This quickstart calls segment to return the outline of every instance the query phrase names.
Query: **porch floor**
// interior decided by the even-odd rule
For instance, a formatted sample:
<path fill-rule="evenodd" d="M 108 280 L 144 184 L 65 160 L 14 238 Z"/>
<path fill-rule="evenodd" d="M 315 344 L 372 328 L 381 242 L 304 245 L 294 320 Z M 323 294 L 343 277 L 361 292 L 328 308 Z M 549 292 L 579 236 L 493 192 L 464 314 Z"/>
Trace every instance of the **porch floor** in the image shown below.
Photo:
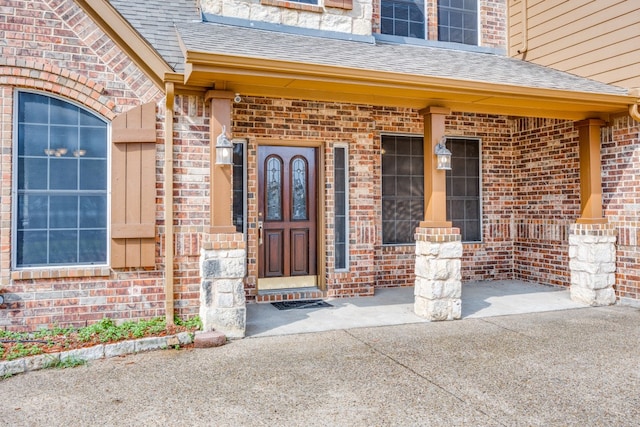
<path fill-rule="evenodd" d="M 316 332 L 331 330 L 427 322 L 413 313 L 414 287 L 376 289 L 374 297 L 363 297 L 326 299 L 333 307 L 298 309 L 282 311 L 268 303 L 248 304 L 246 337 L 254 337 Z M 511 280 L 502 281 L 468 282 L 462 284 L 462 318 L 478 318 L 589 307 L 584 304 L 573 302 L 570 298 L 568 288 L 562 288 Z"/>

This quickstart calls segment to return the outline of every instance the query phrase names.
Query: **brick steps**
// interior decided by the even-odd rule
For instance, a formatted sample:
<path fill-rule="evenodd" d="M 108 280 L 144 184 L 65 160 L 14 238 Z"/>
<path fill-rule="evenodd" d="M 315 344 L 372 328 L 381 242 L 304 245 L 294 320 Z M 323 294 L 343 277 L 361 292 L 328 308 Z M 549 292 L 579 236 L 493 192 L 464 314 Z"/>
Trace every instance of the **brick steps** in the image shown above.
<path fill-rule="evenodd" d="M 256 297 L 256 303 L 267 303 L 283 301 L 308 300 L 309 299 L 321 299 L 325 297 L 324 292 L 314 287 L 308 288 L 296 288 L 260 291 Z"/>

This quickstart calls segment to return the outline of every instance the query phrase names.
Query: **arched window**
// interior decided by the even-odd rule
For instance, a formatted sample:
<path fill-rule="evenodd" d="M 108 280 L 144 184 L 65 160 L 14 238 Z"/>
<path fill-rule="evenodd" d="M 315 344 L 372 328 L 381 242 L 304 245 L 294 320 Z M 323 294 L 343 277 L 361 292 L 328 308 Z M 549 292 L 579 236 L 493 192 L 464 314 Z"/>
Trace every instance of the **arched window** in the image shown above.
<path fill-rule="evenodd" d="M 18 268 L 31 267 L 107 264 L 108 224 L 107 178 L 108 174 L 107 137 L 108 126 L 105 121 L 88 111 L 60 99 L 31 92 L 17 92 L 14 160 L 14 266 Z"/>

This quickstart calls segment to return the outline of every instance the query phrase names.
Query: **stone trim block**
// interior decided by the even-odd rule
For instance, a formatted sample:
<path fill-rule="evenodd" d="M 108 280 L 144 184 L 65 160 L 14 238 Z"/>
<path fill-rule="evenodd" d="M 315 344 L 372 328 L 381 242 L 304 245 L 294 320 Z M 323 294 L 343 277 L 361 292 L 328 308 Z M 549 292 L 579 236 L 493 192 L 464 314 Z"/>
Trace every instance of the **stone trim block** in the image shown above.
<path fill-rule="evenodd" d="M 417 315 L 433 321 L 461 319 L 461 260 L 463 249 L 459 230 L 455 228 L 417 228 L 416 233 L 415 288 L 414 293 L 415 297 L 414 310 Z"/>
<path fill-rule="evenodd" d="M 245 336 L 246 320 L 246 305 L 244 289 L 244 278 L 246 274 L 246 251 L 238 246 L 228 249 L 223 249 L 217 246 L 213 249 L 202 248 L 200 266 L 202 281 L 200 296 L 200 315 L 205 333 L 215 330 L 221 332 L 230 338 L 241 338 Z M 228 241 L 222 235 L 214 238 L 219 241 Z"/>
<path fill-rule="evenodd" d="M 571 277 L 570 292 L 572 300 L 595 306 L 610 305 L 616 303 L 615 284 L 616 260 L 616 230 L 611 224 L 572 224 L 570 228 L 569 245 L 569 266 Z"/>

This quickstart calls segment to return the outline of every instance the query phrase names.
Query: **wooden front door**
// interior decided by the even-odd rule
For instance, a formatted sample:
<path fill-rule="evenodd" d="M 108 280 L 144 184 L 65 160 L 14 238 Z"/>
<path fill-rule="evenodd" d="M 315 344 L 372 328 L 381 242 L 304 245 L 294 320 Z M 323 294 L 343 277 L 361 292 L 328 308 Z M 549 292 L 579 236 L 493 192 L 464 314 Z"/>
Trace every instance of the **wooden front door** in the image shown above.
<path fill-rule="evenodd" d="M 259 238 L 259 289 L 273 289 L 317 286 L 316 268 L 316 199 L 316 148 L 302 147 L 260 146 L 258 150 L 259 211 L 258 216 Z"/>

